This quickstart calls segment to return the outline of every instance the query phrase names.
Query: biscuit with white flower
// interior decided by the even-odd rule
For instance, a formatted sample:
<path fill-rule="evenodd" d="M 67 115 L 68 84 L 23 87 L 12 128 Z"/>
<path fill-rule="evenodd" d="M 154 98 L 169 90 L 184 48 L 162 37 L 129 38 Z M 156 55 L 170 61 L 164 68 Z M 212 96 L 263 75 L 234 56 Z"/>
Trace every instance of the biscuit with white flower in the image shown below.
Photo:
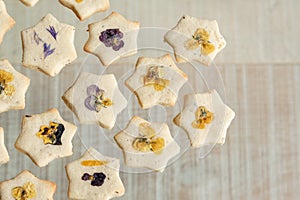
<path fill-rule="evenodd" d="M 197 61 L 205 65 L 209 66 L 213 61 L 215 57 L 226 45 L 226 41 L 220 33 L 217 21 L 204 20 L 193 17 L 186 15 L 184 15 L 179 21 L 177 25 L 173 29 L 169 31 L 165 34 L 164 38 L 167 43 L 172 46 L 177 62 L 188 62 Z"/>
<path fill-rule="evenodd" d="M 192 147 L 197 148 L 204 147 L 205 145 L 224 144 L 226 138 L 227 130 L 235 116 L 235 112 L 224 103 L 219 95 L 215 89 L 207 93 L 197 94 L 189 94 L 184 97 L 184 105 L 181 113 L 178 114 L 174 119 L 175 124 L 183 128 L 186 132 L 189 138 Z"/>
<path fill-rule="evenodd" d="M 118 87 L 117 80 L 113 74 L 98 75 L 84 72 L 79 75 L 79 76 L 75 83 L 66 91 L 62 98 L 66 104 L 78 118 L 80 123 L 85 124 L 97 124 L 104 128 L 108 129 L 112 129 L 115 124 L 117 116 L 127 105 L 127 100 L 122 94 Z"/>
<path fill-rule="evenodd" d="M 90 148 L 84 153 L 82 157 L 66 165 L 66 170 L 69 181 L 68 196 L 70 199 L 93 200 L 101 199 L 102 200 L 108 200 L 113 198 L 122 196 L 125 192 L 125 189 L 123 185 L 122 181 L 119 176 L 119 172 L 120 164 L 119 159 L 105 156 L 101 154 L 94 149 Z"/>
<path fill-rule="evenodd" d="M 57 109 L 53 108 L 44 113 L 32 115 L 27 115 L 23 117 L 22 128 L 21 132 L 16 141 L 15 146 L 19 151 L 28 155 L 31 159 L 37 166 L 42 167 L 46 166 L 50 162 L 57 158 L 67 157 L 72 155 L 73 153 L 72 139 L 78 127 L 62 119 Z"/>
<path fill-rule="evenodd" d="M 137 38 L 139 30 L 140 24 L 139 22 L 127 20 L 126 18 L 116 12 L 112 12 L 109 16 L 102 20 L 88 25 L 89 38 L 86 43 L 84 47 L 85 51 L 94 55 L 98 57 L 101 63 L 105 66 L 109 65 L 120 58 L 132 55 L 137 53 Z"/>
<path fill-rule="evenodd" d="M 98 12 L 103 12 L 109 9 L 110 6 L 109 1 L 110 0 L 59 0 L 60 3 L 64 6 L 72 10 L 80 20 L 84 20 L 88 18 L 94 14 Z"/>
<path fill-rule="evenodd" d="M 0 113 L 5 112 L 9 110 L 17 110 L 24 109 L 25 107 L 25 94 L 30 84 L 30 79 L 25 76 L 14 69 L 8 60 L 0 60 Z"/>
<path fill-rule="evenodd" d="M 0 199 L 5 200 L 29 200 L 33 199 L 44 200 L 53 200 L 53 196 L 56 190 L 56 184 L 50 181 L 46 180 L 42 180 L 33 175 L 32 173 L 26 170 L 24 170 L 14 178 L 10 180 L 4 181 L 0 183 Z"/>
<path fill-rule="evenodd" d="M 39 23 L 32 27 L 24 30 L 21 33 L 23 48 L 23 57 L 22 62 L 23 66 L 38 71 L 40 71 L 50 76 L 55 76 L 68 64 L 75 60 L 77 57 L 76 51 L 74 45 L 74 39 L 75 29 L 73 26 L 59 22 L 55 17 L 48 13 Z"/>
<path fill-rule="evenodd" d="M 4 142 L 4 132 L 2 127 L 0 127 L 0 165 L 3 164 L 7 163 L 9 160 L 9 156 L 6 148 Z"/>
<path fill-rule="evenodd" d="M 15 25 L 15 21 L 7 12 L 5 4 L 3 0 L 0 0 L 0 44 L 2 43 L 5 33 L 9 30 Z"/>
<path fill-rule="evenodd" d="M 178 93 L 182 86 L 187 82 L 188 78 L 186 74 L 177 67 L 172 58 L 169 54 L 164 55 L 164 56 L 156 58 L 152 58 L 140 57 L 136 64 L 136 68 L 133 74 L 125 81 L 126 85 L 131 91 L 135 93 L 138 98 L 139 102 L 143 109 L 147 109 L 156 105 L 170 106 L 174 106 L 177 100 Z"/>
<path fill-rule="evenodd" d="M 172 137 L 168 126 L 166 123 L 162 123 L 154 122 L 151 123 L 135 115 L 130 121 L 125 129 L 115 135 L 115 139 L 118 144 L 123 151 L 124 156 L 126 165 L 133 167 L 143 167 L 151 169 L 157 171 L 163 172 L 167 165 L 169 160 L 176 156 L 180 151 L 180 147 Z"/>
<path fill-rule="evenodd" d="M 31 7 L 32 7 L 40 0 L 19 0 L 25 5 Z"/>

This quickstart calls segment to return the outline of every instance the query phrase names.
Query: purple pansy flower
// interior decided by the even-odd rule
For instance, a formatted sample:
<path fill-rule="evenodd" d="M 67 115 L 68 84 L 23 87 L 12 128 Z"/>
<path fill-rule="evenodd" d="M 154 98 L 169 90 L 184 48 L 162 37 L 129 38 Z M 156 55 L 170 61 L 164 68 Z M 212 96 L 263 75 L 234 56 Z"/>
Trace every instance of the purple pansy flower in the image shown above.
<path fill-rule="evenodd" d="M 89 110 L 99 112 L 102 107 L 106 108 L 110 103 L 108 99 L 104 99 L 104 90 L 100 89 L 99 88 L 97 85 L 90 85 L 87 89 L 87 93 L 88 97 L 86 98 L 84 103 L 85 105 Z"/>
<path fill-rule="evenodd" d="M 47 27 L 46 29 L 53 37 L 56 41 L 56 37 L 58 33 L 58 31 L 57 33 L 54 27 L 49 25 L 49 30 Z"/>
<path fill-rule="evenodd" d="M 118 51 L 120 49 L 124 46 L 124 41 L 120 39 L 124 38 L 123 37 L 123 33 L 117 28 L 118 29 L 107 29 L 104 31 L 102 31 L 100 37 L 99 35 L 99 40 L 104 43 L 106 47 L 113 47 L 111 48 L 115 51 Z"/>
<path fill-rule="evenodd" d="M 92 180 L 91 181 L 91 185 L 94 186 L 102 186 L 106 177 L 107 176 L 103 173 L 101 172 L 99 173 L 95 173 L 92 175 L 87 174 L 89 173 L 84 173 L 81 179 L 84 181 Z"/>

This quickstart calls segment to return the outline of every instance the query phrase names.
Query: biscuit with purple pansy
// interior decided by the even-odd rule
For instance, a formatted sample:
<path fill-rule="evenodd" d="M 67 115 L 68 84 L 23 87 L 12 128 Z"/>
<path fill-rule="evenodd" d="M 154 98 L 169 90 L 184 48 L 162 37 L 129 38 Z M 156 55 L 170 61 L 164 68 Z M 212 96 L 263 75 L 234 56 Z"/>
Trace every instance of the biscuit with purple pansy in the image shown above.
<path fill-rule="evenodd" d="M 137 38 L 140 26 L 139 22 L 127 20 L 126 18 L 116 12 L 112 12 L 111 14 L 104 19 L 100 21 L 88 25 L 89 38 L 86 43 L 84 47 L 85 51 L 94 55 L 98 57 L 100 61 L 104 66 L 108 66 L 120 58 L 132 55 L 137 53 Z"/>
<path fill-rule="evenodd" d="M 104 128 L 108 129 L 112 129 L 114 127 L 118 114 L 124 110 L 127 105 L 127 101 L 119 89 L 117 81 L 113 74 L 98 75 L 84 72 L 79 75 L 79 76 L 75 83 L 65 92 L 62 98 L 67 106 L 71 109 L 78 119 L 80 123 L 85 124 L 97 124 Z"/>

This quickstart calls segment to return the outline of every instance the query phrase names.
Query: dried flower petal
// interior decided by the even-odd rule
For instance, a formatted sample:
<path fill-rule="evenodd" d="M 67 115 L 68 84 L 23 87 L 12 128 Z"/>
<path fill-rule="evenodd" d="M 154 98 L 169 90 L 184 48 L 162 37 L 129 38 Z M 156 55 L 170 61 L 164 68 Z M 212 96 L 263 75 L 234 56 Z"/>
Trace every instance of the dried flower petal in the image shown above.
<path fill-rule="evenodd" d="M 14 85 L 8 84 L 9 83 L 13 81 L 14 79 L 14 78 L 13 74 L 4 70 L 0 70 L 0 95 L 5 94 L 7 96 L 12 96 L 15 91 L 15 89 Z"/>
<path fill-rule="evenodd" d="M 141 136 L 134 139 L 133 144 L 132 143 L 133 148 L 139 151 L 143 152 L 147 152 L 152 151 L 157 154 L 161 153 L 162 152 L 165 145 L 164 139 L 160 137 L 156 138 L 155 137 L 156 133 L 154 129 L 151 127 L 149 123 L 141 123 L 139 126 L 139 133 Z"/>
<path fill-rule="evenodd" d="M 209 32 L 202 28 L 198 28 L 195 32 L 191 39 L 188 39 L 185 43 L 184 45 L 186 49 L 190 50 L 194 50 L 198 48 L 199 47 L 201 47 L 201 52 L 203 55 L 207 55 L 213 52 L 215 49 L 214 45 L 209 41 L 210 36 L 209 33 Z"/>
<path fill-rule="evenodd" d="M 104 165 L 108 163 L 107 161 L 97 160 L 85 160 L 81 162 L 81 165 L 86 166 L 99 166 Z"/>
<path fill-rule="evenodd" d="M 55 123 L 57 122 L 51 122 L 50 121 L 49 126 L 41 126 L 39 131 L 36 135 L 42 139 L 43 139 L 44 144 L 61 145 L 62 145 L 61 138 L 65 129 L 63 124 Z"/>
<path fill-rule="evenodd" d="M 58 33 L 55 29 L 54 27 L 49 25 L 49 30 L 47 27 L 46 29 L 52 36 L 56 41 L 56 39 Z"/>
<path fill-rule="evenodd" d="M 11 192 L 13 197 L 16 200 L 28 200 L 32 198 L 36 197 L 36 190 L 34 184 L 30 182 L 26 182 L 21 188 L 20 186 L 18 187 L 13 188 Z"/>
<path fill-rule="evenodd" d="M 112 102 L 109 98 L 105 98 L 104 95 L 105 91 L 101 89 L 99 89 L 99 87 L 95 85 L 91 85 L 87 88 L 87 92 L 88 96 L 85 100 L 84 103 L 85 105 L 89 110 L 98 112 L 102 109 L 100 108 L 106 108 L 112 106 L 113 103 Z"/>
<path fill-rule="evenodd" d="M 204 129 L 206 124 L 210 124 L 212 122 L 213 118 L 213 113 L 212 113 L 206 109 L 207 108 L 203 106 L 199 106 L 195 113 L 195 116 L 196 120 L 192 122 L 192 126 L 195 128 L 200 129 Z"/>
<path fill-rule="evenodd" d="M 124 41 L 120 39 L 124 38 L 123 37 L 123 33 L 117 28 L 115 29 L 107 29 L 104 31 L 102 31 L 99 37 L 99 40 L 104 43 L 105 46 L 108 47 L 113 47 L 111 48 L 115 51 L 117 51 L 123 47 L 124 47 Z"/>
<path fill-rule="evenodd" d="M 169 85 L 170 81 L 165 79 L 163 79 L 163 72 L 162 70 L 163 66 L 153 66 L 149 68 L 147 73 L 145 77 L 144 78 L 144 85 L 147 86 L 153 86 L 155 90 L 160 91 L 162 91 L 165 87 Z"/>
<path fill-rule="evenodd" d="M 153 152 L 157 154 L 161 153 L 165 145 L 165 142 L 163 138 L 157 138 L 152 140 L 151 139 L 150 147 Z"/>
<path fill-rule="evenodd" d="M 94 186 L 98 186 L 98 187 L 103 185 L 104 183 L 104 179 L 105 181 L 106 175 L 102 172 L 98 173 L 95 173 L 92 175 L 87 174 L 89 173 L 84 173 L 84 174 L 81 179 L 84 181 L 88 181 L 91 180 L 91 185 Z"/>
<path fill-rule="evenodd" d="M 52 54 L 53 52 L 54 54 L 55 48 L 51 49 L 51 44 L 44 43 L 43 48 L 44 46 L 44 59 L 46 59 L 46 57 Z"/>

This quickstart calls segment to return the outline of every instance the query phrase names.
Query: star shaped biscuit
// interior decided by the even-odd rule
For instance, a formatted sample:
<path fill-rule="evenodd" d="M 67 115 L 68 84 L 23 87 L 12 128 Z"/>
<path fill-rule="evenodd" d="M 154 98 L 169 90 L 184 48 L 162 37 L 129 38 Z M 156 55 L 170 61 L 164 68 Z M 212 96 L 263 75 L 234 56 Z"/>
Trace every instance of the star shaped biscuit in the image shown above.
<path fill-rule="evenodd" d="M 31 7 L 32 7 L 40 0 L 19 0 L 25 5 Z"/>
<path fill-rule="evenodd" d="M 186 15 L 184 15 L 179 21 L 177 25 L 172 29 L 165 34 L 164 38 L 167 43 L 172 46 L 177 62 L 190 62 L 195 60 L 207 66 L 211 64 L 218 52 L 219 52 L 226 46 L 226 42 L 221 34 L 220 34 L 218 25 L 215 20 L 212 21 L 200 19 Z"/>
<path fill-rule="evenodd" d="M 93 23 L 88 25 L 89 37 L 84 47 L 85 51 L 94 55 L 98 57 L 101 62 L 104 66 L 108 66 L 115 61 L 120 58 L 132 55 L 137 53 L 137 36 L 139 31 L 140 23 L 135 21 L 130 21 L 126 19 L 121 15 L 113 11 L 109 16 L 102 20 L 98 22 Z"/>
<path fill-rule="evenodd" d="M 30 79 L 15 70 L 11 65 L 8 60 L 0 60 L 0 113 L 10 110 L 15 110 L 24 109 L 25 107 L 25 94 L 30 84 Z"/>
<path fill-rule="evenodd" d="M 53 196 L 56 190 L 56 184 L 52 182 L 45 180 L 41 180 L 39 179 L 30 172 L 26 170 L 24 170 L 14 178 L 0 183 L 0 195 L 1 199 L 6 200 L 28 200 L 32 199 L 47 200 L 53 200 Z"/>
<path fill-rule="evenodd" d="M 77 57 L 76 51 L 74 45 L 74 38 L 75 28 L 69 25 L 61 23 L 54 17 L 50 14 L 48 14 L 36 25 L 21 32 L 23 48 L 23 58 L 22 62 L 25 67 L 40 71 L 50 76 L 55 76 L 62 70 L 65 65 L 70 63 L 76 59 Z"/>
<path fill-rule="evenodd" d="M 15 21 L 14 20 L 7 12 L 5 4 L 3 0 L 0 0 L 0 44 L 2 43 L 5 33 L 15 25 Z"/>
<path fill-rule="evenodd" d="M 165 123 L 149 122 L 135 115 L 130 121 L 125 129 L 115 135 L 115 139 L 118 144 L 123 151 L 125 159 L 125 163 L 129 166 L 136 167 L 145 167 L 157 171 L 163 172 L 169 160 L 174 157 L 181 151 L 179 146 L 172 137 L 168 125 Z"/>
<path fill-rule="evenodd" d="M 234 111 L 224 104 L 222 100 L 216 90 L 209 91 L 211 92 L 200 94 L 190 94 L 185 96 L 184 101 L 184 106 L 181 113 L 176 116 L 174 120 L 175 124 L 181 127 L 185 130 L 188 135 L 192 147 L 197 148 L 202 147 L 206 145 L 217 144 L 224 144 L 228 128 L 235 115 Z"/>
<path fill-rule="evenodd" d="M 42 167 L 46 166 L 50 162 L 57 158 L 60 158 L 70 156 L 73 154 L 72 149 L 72 139 L 75 134 L 77 127 L 70 123 L 63 120 L 60 115 L 57 109 L 53 108 L 41 114 L 31 115 L 27 115 L 23 117 L 22 128 L 21 132 L 17 139 L 15 143 L 15 147 L 21 152 L 27 154 L 37 166 Z"/>
<path fill-rule="evenodd" d="M 82 124 L 97 124 L 104 128 L 108 129 L 112 129 L 115 124 L 117 116 L 127 105 L 127 101 L 126 99 L 119 90 L 117 80 L 113 74 L 99 75 L 83 72 L 79 76 L 75 83 L 66 91 L 62 98 L 66 104 L 73 112 L 77 117 Z"/>
<path fill-rule="evenodd" d="M 68 197 L 71 199 L 94 200 L 100 199 L 102 200 L 106 200 L 121 196 L 125 193 L 125 189 L 121 180 L 119 176 L 119 170 L 120 164 L 118 159 L 110 157 L 104 156 L 91 147 L 85 152 L 81 158 L 70 163 L 66 165 L 66 170 L 69 181 Z"/>
<path fill-rule="evenodd" d="M 143 109 L 149 108 L 159 104 L 166 106 L 174 106 L 177 100 L 179 89 L 186 83 L 188 79 L 187 75 L 179 69 L 173 61 L 171 56 L 168 54 L 164 55 L 164 56 L 156 58 L 152 58 L 140 57 L 137 62 L 135 72 L 125 81 L 126 85 L 131 91 L 135 93 L 138 98 L 139 102 Z"/>
<path fill-rule="evenodd" d="M 98 12 L 103 12 L 109 9 L 110 6 L 109 1 L 110 0 L 59 0 L 60 3 L 66 7 L 72 10 L 80 20 L 84 20 L 88 18 L 94 14 Z"/>
<path fill-rule="evenodd" d="M 2 127 L 0 127 L 0 165 L 3 164 L 7 163 L 9 160 L 9 156 L 6 148 L 4 142 L 4 132 Z"/>

